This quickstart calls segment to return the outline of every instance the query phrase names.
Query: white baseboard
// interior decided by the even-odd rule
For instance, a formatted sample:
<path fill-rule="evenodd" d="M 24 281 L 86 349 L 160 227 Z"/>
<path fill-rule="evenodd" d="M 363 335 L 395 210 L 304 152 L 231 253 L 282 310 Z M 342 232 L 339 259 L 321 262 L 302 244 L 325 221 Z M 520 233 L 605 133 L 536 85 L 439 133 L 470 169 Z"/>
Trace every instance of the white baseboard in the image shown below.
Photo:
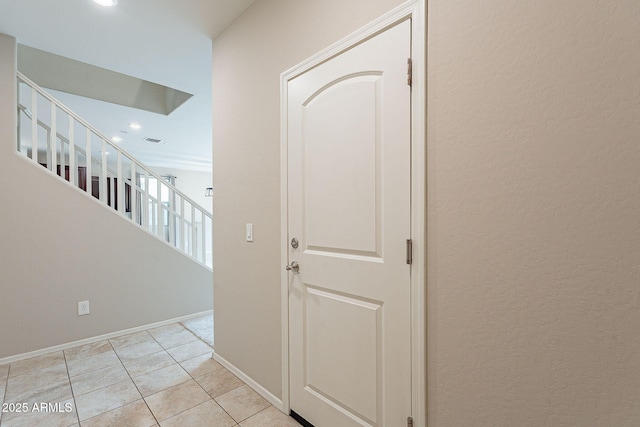
<path fill-rule="evenodd" d="M 78 346 L 92 343 L 121 336 L 154 328 L 191 319 L 197 317 L 212 314 L 213 310 L 206 311 L 180 317 L 141 326 L 115 332 L 58 345 L 30 352 L 7 357 L 0 359 L 0 365 L 8 364 L 33 357 L 39 356 L 58 351 L 64 350 Z"/>
<path fill-rule="evenodd" d="M 227 360 L 213 352 L 212 357 L 215 360 L 245 383 L 269 402 L 275 407 L 284 413 L 282 400 L 278 398 L 254 380 Z"/>

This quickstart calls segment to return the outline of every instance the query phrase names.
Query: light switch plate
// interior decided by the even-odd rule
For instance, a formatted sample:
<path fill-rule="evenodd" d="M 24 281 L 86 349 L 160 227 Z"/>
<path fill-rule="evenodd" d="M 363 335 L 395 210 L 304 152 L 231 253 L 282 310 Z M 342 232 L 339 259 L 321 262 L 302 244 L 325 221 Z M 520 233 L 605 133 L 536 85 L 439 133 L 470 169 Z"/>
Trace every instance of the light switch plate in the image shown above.
<path fill-rule="evenodd" d="M 253 224 L 251 223 L 247 223 L 246 226 L 246 241 L 249 242 L 253 242 Z"/>

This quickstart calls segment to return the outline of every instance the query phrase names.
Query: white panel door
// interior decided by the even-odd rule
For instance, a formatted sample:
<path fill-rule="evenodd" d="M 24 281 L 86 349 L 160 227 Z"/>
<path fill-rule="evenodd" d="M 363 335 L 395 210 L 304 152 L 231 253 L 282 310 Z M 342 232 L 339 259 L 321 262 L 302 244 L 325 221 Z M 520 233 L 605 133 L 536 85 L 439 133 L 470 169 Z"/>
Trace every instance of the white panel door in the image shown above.
<path fill-rule="evenodd" d="M 300 271 L 289 273 L 290 408 L 317 427 L 378 426 L 395 427 L 405 425 L 411 413 L 410 270 L 406 256 L 406 242 L 410 237 L 410 159 L 410 87 L 407 83 L 407 61 L 410 56 L 411 22 L 406 20 L 289 81 L 287 105 L 288 181 L 288 239 L 297 239 L 298 247 L 288 246 L 290 262 L 297 261 Z"/>

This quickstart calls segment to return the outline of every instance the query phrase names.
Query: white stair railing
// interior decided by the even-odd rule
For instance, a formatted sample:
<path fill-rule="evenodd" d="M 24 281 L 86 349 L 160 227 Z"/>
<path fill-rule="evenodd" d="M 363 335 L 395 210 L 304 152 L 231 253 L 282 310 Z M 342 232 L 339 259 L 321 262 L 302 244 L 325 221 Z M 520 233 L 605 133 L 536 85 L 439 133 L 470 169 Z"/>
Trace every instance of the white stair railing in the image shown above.
<path fill-rule="evenodd" d="M 212 217 L 210 213 L 177 189 L 163 177 L 154 172 L 117 145 L 18 71 L 17 75 L 18 93 L 18 129 L 17 150 L 33 162 L 44 166 L 64 180 L 97 199 L 107 207 L 138 225 L 208 268 L 212 269 Z"/>

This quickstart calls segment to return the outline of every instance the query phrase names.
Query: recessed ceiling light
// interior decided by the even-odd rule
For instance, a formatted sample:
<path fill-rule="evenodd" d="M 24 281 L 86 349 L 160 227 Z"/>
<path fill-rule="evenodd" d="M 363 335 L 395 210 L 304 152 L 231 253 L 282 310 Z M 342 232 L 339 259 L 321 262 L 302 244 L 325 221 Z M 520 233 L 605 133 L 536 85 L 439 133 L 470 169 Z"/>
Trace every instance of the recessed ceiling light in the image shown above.
<path fill-rule="evenodd" d="M 97 4 L 98 4 L 102 6 L 106 6 L 108 7 L 117 5 L 118 1 L 119 0 L 92 0 Z"/>
<path fill-rule="evenodd" d="M 133 122 L 135 123 L 130 123 L 129 126 L 133 129 L 140 129 L 141 127 L 141 125 L 137 123 Z"/>
<path fill-rule="evenodd" d="M 110 139 L 114 142 L 121 142 L 122 140 L 122 138 L 118 136 L 114 136 Z"/>

